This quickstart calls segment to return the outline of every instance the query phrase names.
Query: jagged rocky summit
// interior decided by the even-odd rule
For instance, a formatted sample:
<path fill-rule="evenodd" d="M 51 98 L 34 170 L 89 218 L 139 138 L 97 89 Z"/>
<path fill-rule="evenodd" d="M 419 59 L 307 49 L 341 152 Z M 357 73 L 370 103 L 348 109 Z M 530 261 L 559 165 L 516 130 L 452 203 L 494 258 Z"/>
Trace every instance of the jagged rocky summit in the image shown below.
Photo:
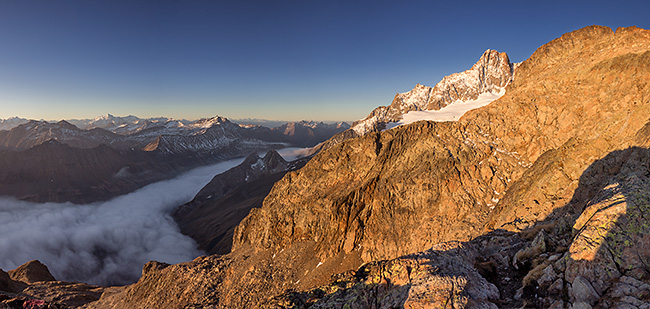
<path fill-rule="evenodd" d="M 513 80 L 516 64 L 511 63 L 506 53 L 493 50 L 486 50 L 477 62 L 469 69 L 463 72 L 452 74 L 445 77 L 433 87 L 418 84 L 410 91 L 397 94 L 389 106 L 381 106 L 372 111 L 367 117 L 354 123 L 351 129 L 359 136 L 378 130 L 384 129 L 387 123 L 399 121 L 406 113 L 413 111 L 420 111 L 439 110 L 455 102 L 464 102 L 477 99 L 480 95 L 485 93 L 498 94 Z"/>

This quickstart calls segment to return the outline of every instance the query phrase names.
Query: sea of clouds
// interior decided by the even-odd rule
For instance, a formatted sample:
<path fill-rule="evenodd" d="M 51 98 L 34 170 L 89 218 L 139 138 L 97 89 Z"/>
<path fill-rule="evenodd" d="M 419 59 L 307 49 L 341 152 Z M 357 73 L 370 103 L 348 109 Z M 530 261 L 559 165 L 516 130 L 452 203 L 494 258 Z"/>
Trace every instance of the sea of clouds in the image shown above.
<path fill-rule="evenodd" d="M 178 263 L 191 260 L 204 253 L 197 249 L 194 240 L 182 234 L 169 214 L 176 207 L 189 201 L 215 176 L 241 163 L 244 158 L 239 158 L 204 167 L 197 168 L 172 179 L 151 184 L 131 193 L 104 202 L 82 205 L 67 203 L 33 203 L 0 196 L 0 268 L 6 271 L 13 269 L 31 260 L 37 259 L 44 263 L 57 280 L 76 281 L 101 285 L 119 285 L 133 283 L 140 277 L 143 264 L 153 260 L 169 263 Z M 294 160 L 305 152 L 299 148 L 289 148 L 278 151 L 287 160 Z"/>
<path fill-rule="evenodd" d="M 202 254 L 192 239 L 182 234 L 169 214 L 174 208 L 192 199 L 201 188 L 215 176 L 241 163 L 243 158 L 194 169 L 173 179 L 151 184 L 129 194 L 104 202 L 82 205 L 67 203 L 47 203 L 39 204 L 4 197 L 0 199 L 0 267 L 6 271 L 13 269 L 31 260 L 38 259 L 46 265 L 57 280 L 77 281 L 101 285 L 119 285 L 133 283 L 140 277 L 142 266 L 151 260 L 169 263 L 178 263 L 191 260 Z M 298 149 L 284 150 L 285 159 L 295 159 Z"/>

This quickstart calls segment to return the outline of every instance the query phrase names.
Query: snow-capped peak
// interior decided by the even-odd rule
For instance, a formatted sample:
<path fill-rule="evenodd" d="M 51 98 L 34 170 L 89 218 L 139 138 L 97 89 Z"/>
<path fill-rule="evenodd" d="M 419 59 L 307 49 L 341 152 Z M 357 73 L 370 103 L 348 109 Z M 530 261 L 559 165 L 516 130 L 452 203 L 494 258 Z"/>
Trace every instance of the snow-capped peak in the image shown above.
<path fill-rule="evenodd" d="M 516 66 L 511 63 L 506 53 L 488 49 L 471 68 L 463 72 L 455 73 L 445 77 L 432 88 L 418 83 L 413 89 L 407 92 L 397 94 L 390 106 L 380 106 L 365 118 L 354 123 L 352 129 L 359 135 L 363 135 L 369 132 L 384 129 L 386 124 L 398 122 L 403 119 L 404 115 L 410 112 L 440 110 L 449 105 L 461 102 L 475 102 L 483 94 L 491 94 L 495 96 L 481 97 L 480 102 L 485 103 L 488 97 L 497 97 L 513 79 Z M 462 107 L 477 106 L 481 104 L 467 104 Z M 454 117 L 458 116 L 457 112 Z"/>
<path fill-rule="evenodd" d="M 200 128 L 208 128 L 214 126 L 212 125 L 217 125 L 226 123 L 230 123 L 230 122 L 227 118 L 219 116 L 217 116 L 210 118 L 206 118 L 198 120 L 190 125 L 191 127 Z"/>
<path fill-rule="evenodd" d="M 113 114 L 108 113 L 105 115 L 99 116 L 93 119 L 93 121 L 97 122 L 98 121 L 102 121 L 116 118 L 112 115 Z"/>

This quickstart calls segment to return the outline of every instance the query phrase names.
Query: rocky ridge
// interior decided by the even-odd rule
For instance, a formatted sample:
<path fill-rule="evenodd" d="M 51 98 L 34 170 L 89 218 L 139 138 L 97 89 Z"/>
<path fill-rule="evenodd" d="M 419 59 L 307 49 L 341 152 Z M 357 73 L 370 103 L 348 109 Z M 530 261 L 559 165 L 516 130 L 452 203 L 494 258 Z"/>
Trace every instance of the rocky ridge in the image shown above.
<path fill-rule="evenodd" d="M 317 253 L 322 258 L 341 252 L 358 251 L 364 261 L 391 259 L 410 252 L 422 251 L 436 243 L 474 238 L 496 228 L 518 231 L 536 226 L 545 219 L 561 226 L 573 216 L 579 216 L 600 189 L 594 182 L 603 178 L 602 174 L 581 177 L 596 158 L 637 145 L 647 145 L 647 118 L 650 99 L 647 81 L 650 58 L 650 32 L 636 28 L 620 28 L 614 33 L 609 28 L 593 26 L 567 34 L 541 47 L 518 68 L 517 78 L 509 87 L 505 96 L 484 108 L 472 111 L 456 123 L 416 123 L 401 129 L 372 134 L 336 146 L 318 156 L 299 172 L 286 177 L 271 192 L 262 209 L 255 211 L 238 227 L 234 245 L 245 244 L 275 250 L 292 246 L 292 242 L 311 240 L 320 244 Z M 567 295 L 566 299 L 538 303 L 525 288 L 518 297 L 538 306 L 572 303 L 582 303 L 584 299 Z M 300 194 L 305 194 L 312 207 L 303 207 Z M 529 274 L 531 280 L 540 270 L 536 264 Z M 570 236 L 562 235 L 559 239 L 569 246 Z M 589 305 L 608 300 L 591 297 Z M 530 255 L 545 254 L 547 250 L 531 250 Z M 329 224 L 319 218 L 342 223 L 338 226 Z M 593 263 L 591 269 L 605 266 Z M 569 276 L 567 281 L 571 283 L 576 278 Z M 619 252 L 625 248 L 617 247 L 613 252 Z"/>
<path fill-rule="evenodd" d="M 541 47 L 517 69 L 517 78 L 508 86 L 506 95 L 486 107 L 471 111 L 457 122 L 438 123 L 424 122 L 347 141 L 321 153 L 297 173 L 290 173 L 274 187 L 261 209 L 253 211 L 236 229 L 234 247 L 249 246 L 277 251 L 308 241 L 318 243 L 316 253 L 324 261 L 341 253 L 358 253 L 365 262 L 396 258 L 402 255 L 425 250 L 438 243 L 455 240 L 469 240 L 495 229 L 504 229 L 516 232 L 531 228 L 547 218 L 567 222 L 567 216 L 579 216 L 599 188 L 590 186 L 591 178 L 583 179 L 588 189 L 577 190 L 584 172 L 595 160 L 615 151 L 637 145 L 647 145 L 647 128 L 650 97 L 647 81 L 650 56 L 650 33 L 638 28 L 620 28 L 614 33 L 610 28 L 594 26 L 569 33 Z"/>
<path fill-rule="evenodd" d="M 141 118 L 131 115 L 122 117 L 117 117 L 110 114 L 106 114 L 92 119 L 72 119 L 67 121 L 82 129 L 87 130 L 98 128 L 104 129 L 120 135 L 128 135 L 136 133 L 143 130 L 155 127 L 176 127 L 186 125 L 191 123 L 190 121 L 183 119 L 177 120 L 170 118 L 162 117 L 141 119 Z"/>

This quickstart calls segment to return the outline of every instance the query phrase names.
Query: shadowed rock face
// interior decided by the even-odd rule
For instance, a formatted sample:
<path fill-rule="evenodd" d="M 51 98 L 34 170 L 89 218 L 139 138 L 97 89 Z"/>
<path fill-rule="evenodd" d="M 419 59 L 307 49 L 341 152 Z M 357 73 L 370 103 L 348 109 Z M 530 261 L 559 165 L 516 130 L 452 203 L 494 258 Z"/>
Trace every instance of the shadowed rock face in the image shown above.
<path fill-rule="evenodd" d="M 131 192 L 147 184 L 172 177 L 191 168 L 218 161 L 219 157 L 187 156 L 166 157 L 137 150 L 121 152 L 104 145 L 88 149 L 78 149 L 52 140 L 44 143 L 24 151 L 0 151 L 0 195 L 10 195 L 19 199 L 37 202 L 61 202 L 88 203 L 106 199 Z"/>
<path fill-rule="evenodd" d="M 301 168 L 307 162 L 308 158 L 287 163 L 276 151 L 270 150 L 262 159 L 256 154 L 251 154 L 239 165 L 223 173 L 216 176 L 197 194 L 193 200 L 177 208 L 172 215 L 183 233 L 193 238 L 198 244 L 200 249 L 212 254 L 225 254 L 230 252 L 232 244 L 232 237 L 235 226 L 246 216 L 252 208 L 258 208 L 262 206 L 262 201 L 271 189 L 275 182 L 279 180 L 289 171 Z"/>
<path fill-rule="evenodd" d="M 327 308 L 349 304 L 364 305 L 378 296 L 386 296 L 386 305 L 424 304 L 438 307 L 453 303 L 461 306 L 546 307 L 610 305 L 636 302 L 630 296 L 643 303 L 648 282 L 644 221 L 638 219 L 622 221 L 624 203 L 630 218 L 644 218 L 647 187 L 647 153 L 631 146 L 648 146 L 647 124 L 650 113 L 650 31 L 634 28 L 617 29 L 616 33 L 606 27 L 593 26 L 566 34 L 540 48 L 521 65 L 505 96 L 483 108 L 471 111 L 457 122 L 436 123 L 421 122 L 352 139 L 320 152 L 302 169 L 289 173 L 272 188 L 260 209 L 254 209 L 235 230 L 232 254 L 202 258 L 147 273 L 139 282 L 89 305 L 93 307 L 181 307 L 194 304 L 234 307 L 250 307 L 294 305 Z M 371 263 L 332 283 L 328 276 L 355 269 L 364 263 Z M 596 269 L 611 269 L 613 274 L 600 284 Z M 606 239 L 610 234 L 613 242 L 583 249 L 582 245 Z M 623 261 L 634 267 L 629 270 L 621 268 Z M 623 204 L 616 194 L 626 196 Z M 616 153 L 629 147 L 631 152 Z"/>

